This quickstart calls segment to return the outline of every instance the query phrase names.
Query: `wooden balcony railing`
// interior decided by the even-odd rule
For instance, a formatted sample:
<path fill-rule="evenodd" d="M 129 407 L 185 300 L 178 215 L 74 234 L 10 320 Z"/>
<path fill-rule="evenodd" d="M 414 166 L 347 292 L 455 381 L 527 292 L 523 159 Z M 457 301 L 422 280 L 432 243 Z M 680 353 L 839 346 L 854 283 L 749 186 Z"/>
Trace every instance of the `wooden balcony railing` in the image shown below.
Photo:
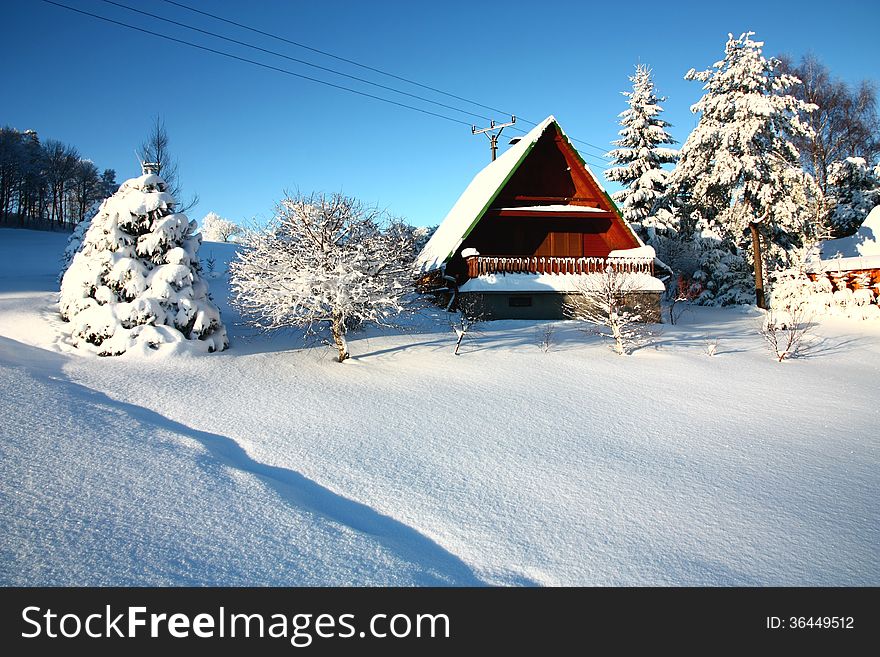
<path fill-rule="evenodd" d="M 465 258 L 469 278 L 473 278 L 486 274 L 512 273 L 553 274 L 580 274 L 603 273 L 609 265 L 614 271 L 624 273 L 642 273 L 654 276 L 654 258 L 613 258 L 609 259 L 596 257 L 547 257 L 489 256 L 468 254 Z"/>

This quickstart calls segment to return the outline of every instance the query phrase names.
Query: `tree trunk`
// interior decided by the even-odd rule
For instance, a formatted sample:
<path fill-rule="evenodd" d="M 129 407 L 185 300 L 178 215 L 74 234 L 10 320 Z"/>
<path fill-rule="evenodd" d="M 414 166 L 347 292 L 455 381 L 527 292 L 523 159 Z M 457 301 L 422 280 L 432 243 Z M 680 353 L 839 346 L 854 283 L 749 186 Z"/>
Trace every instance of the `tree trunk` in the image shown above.
<path fill-rule="evenodd" d="M 752 239 L 756 298 L 756 302 L 758 307 L 763 309 L 767 308 L 766 304 L 762 268 L 762 256 L 758 226 L 755 222 L 749 224 Z"/>
<path fill-rule="evenodd" d="M 345 330 L 341 313 L 334 312 L 332 316 L 331 325 L 331 330 L 334 343 L 338 351 L 338 362 L 342 363 L 350 357 L 344 334 Z"/>

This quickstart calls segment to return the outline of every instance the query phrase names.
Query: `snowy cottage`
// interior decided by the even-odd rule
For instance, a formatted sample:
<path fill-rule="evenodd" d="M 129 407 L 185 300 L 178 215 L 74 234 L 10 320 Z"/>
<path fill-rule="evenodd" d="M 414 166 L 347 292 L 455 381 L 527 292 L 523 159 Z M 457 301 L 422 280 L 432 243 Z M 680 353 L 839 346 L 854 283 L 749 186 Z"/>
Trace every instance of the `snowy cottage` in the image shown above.
<path fill-rule="evenodd" d="M 425 288 L 448 289 L 451 295 L 478 300 L 483 314 L 490 318 L 547 319 L 562 318 L 565 299 L 589 276 L 605 270 L 607 263 L 634 274 L 635 288 L 627 297 L 638 297 L 648 319 L 659 320 L 659 301 L 665 285 L 655 276 L 655 266 L 664 267 L 636 235 L 551 115 L 475 176 L 419 255 L 416 263 Z"/>

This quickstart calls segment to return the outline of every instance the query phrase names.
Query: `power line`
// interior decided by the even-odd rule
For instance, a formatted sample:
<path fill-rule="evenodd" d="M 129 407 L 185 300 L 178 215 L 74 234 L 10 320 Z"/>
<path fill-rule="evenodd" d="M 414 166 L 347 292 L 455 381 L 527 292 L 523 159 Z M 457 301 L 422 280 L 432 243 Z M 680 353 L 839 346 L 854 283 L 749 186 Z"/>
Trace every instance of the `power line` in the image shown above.
<path fill-rule="evenodd" d="M 600 156 L 590 154 L 592 157 L 601 158 L 607 162 L 609 159 L 604 156 L 608 151 L 608 149 L 603 148 L 582 140 L 569 136 L 567 136 L 570 141 L 575 142 L 589 146 L 597 150 L 601 151 L 602 155 Z M 534 122 L 516 117 L 523 122 L 533 126 L 538 124 Z M 524 134 L 528 131 L 519 128 L 513 128 L 516 130 Z"/>
<path fill-rule="evenodd" d="M 220 50 L 154 31 L 63 4 L 52 0 L 41 0 L 44 2 L 70 11 L 106 22 L 193 48 L 295 77 L 376 100 L 399 107 L 411 110 L 470 127 L 472 124 L 450 116 L 386 98 L 302 74 L 286 69 L 261 62 Z M 197 31 L 241 44 L 259 50 L 284 57 L 283 55 L 241 42 L 185 25 L 125 6 L 109 0 L 102 1 L 136 12 L 144 14 Z M 426 99 L 421 99 L 426 102 L 441 105 L 466 114 L 470 113 L 460 109 L 448 106 Z M 598 160 L 598 156 L 588 153 L 581 153 L 582 157 L 591 157 Z M 603 170 L 607 170 L 603 163 L 592 163 Z M 573 141 L 583 141 L 569 137 Z M 527 132 L 520 129 L 521 133 Z M 315 66 L 322 69 L 325 67 Z"/>
<path fill-rule="evenodd" d="M 489 120 L 487 117 L 446 104 L 359 77 L 342 72 L 304 60 L 286 55 L 282 53 L 255 45 L 177 21 L 145 11 L 131 7 L 113 0 L 100 0 L 104 3 L 118 7 L 174 25 L 256 50 L 307 66 L 337 75 L 385 90 L 400 94 L 431 104 L 482 119 Z"/>
<path fill-rule="evenodd" d="M 277 72 L 307 80 L 333 88 L 345 91 L 418 112 L 470 127 L 472 124 L 465 121 L 435 112 L 396 101 L 298 73 L 289 70 L 260 62 L 219 50 L 153 31 L 62 4 L 51 0 L 42 0 L 43 2 L 103 21 L 184 45 Z"/>
<path fill-rule="evenodd" d="M 356 61 L 295 41 L 198 9 L 189 6 L 172 0 L 161 0 L 167 3 L 214 19 L 298 47 L 389 77 L 449 97 L 504 115 L 509 115 L 509 113 L 451 93 Z"/>
<path fill-rule="evenodd" d="M 506 116 L 513 114 L 478 102 L 390 72 L 301 43 L 209 12 L 192 7 L 174 0 L 161 0 L 166 3 L 260 35 L 264 36 L 349 64 L 458 100 Z M 608 149 L 574 137 L 568 137 L 573 141 L 590 147 L 600 152 L 601 156 L 593 156 L 603 158 Z M 492 118 L 474 114 L 417 96 L 412 96 L 419 99 L 487 120 Z M 536 126 L 537 122 L 519 117 L 521 121 L 532 126 Z M 519 128 L 513 128 L 523 134 L 529 131 Z M 391 88 L 391 90 L 404 94 L 411 95 L 399 90 Z"/>

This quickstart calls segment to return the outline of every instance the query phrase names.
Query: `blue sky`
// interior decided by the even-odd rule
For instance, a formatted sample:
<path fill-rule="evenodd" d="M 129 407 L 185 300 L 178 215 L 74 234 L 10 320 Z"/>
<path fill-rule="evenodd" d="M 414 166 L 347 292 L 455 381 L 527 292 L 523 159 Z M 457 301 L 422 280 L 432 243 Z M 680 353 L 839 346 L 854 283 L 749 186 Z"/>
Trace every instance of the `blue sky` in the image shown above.
<path fill-rule="evenodd" d="M 420 225 L 439 223 L 473 175 L 490 159 L 487 139 L 470 134 L 469 123 L 486 124 L 484 119 L 423 103 L 131 13 L 98 0 L 57 0 L 94 13 L 455 117 L 461 124 L 403 109 L 115 26 L 34 0 L 0 5 L 4 36 L 0 43 L 4 72 L 0 123 L 73 144 L 100 167 L 116 168 L 120 180 L 140 173 L 134 153 L 157 113 L 164 117 L 185 190 L 202 198 L 189 215 L 197 220 L 211 210 L 236 221 L 268 218 L 285 189 L 343 191 Z M 675 137 L 682 142 L 697 120 L 688 109 L 701 95 L 700 84 L 682 80 L 689 68 L 705 69 L 722 57 L 727 32 L 755 31 L 769 55 L 815 53 L 836 75 L 852 83 L 866 78 L 880 83 L 876 30 L 880 17 L 876 3 L 860 2 L 802 2 L 661 3 L 513 2 L 490 4 L 467 2 L 315 2 L 179 0 L 185 4 L 442 89 L 536 122 L 553 113 L 570 136 L 607 149 L 618 128 L 616 122 L 634 63 L 650 64 Z M 116 0 L 133 7 L 404 90 L 502 121 L 504 116 L 205 18 L 158 0 Z M 600 150 L 579 144 L 590 165 L 599 163 Z"/>

